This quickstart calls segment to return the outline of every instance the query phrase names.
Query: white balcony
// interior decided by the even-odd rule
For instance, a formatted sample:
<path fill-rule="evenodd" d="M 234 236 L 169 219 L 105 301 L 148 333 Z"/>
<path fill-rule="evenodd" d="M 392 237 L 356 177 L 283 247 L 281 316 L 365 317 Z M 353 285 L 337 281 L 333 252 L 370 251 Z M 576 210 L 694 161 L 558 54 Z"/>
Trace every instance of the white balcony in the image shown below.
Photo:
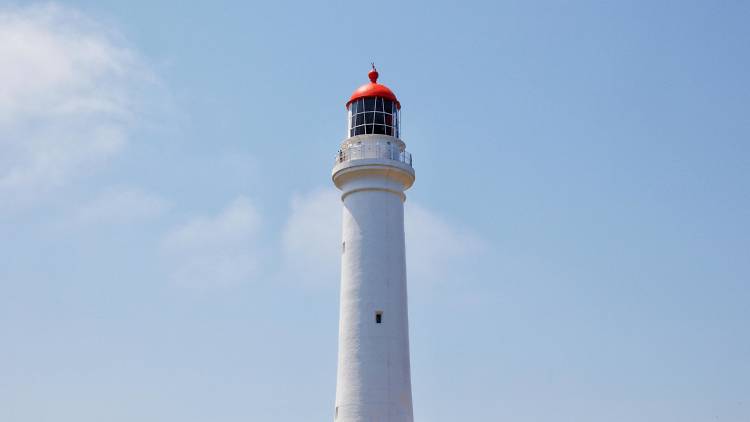
<path fill-rule="evenodd" d="M 346 145 L 336 154 L 334 164 L 344 163 L 350 161 L 366 159 L 383 159 L 396 161 L 412 167 L 412 157 L 410 153 L 401 149 L 396 145 L 385 142 L 379 142 L 375 143 L 359 143 Z"/>

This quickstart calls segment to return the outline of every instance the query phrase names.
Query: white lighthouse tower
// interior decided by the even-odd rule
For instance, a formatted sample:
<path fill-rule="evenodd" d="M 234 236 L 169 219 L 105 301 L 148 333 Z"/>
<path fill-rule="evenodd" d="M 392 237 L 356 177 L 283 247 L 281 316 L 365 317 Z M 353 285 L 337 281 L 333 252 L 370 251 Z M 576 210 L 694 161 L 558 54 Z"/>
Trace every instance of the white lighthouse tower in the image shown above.
<path fill-rule="evenodd" d="M 405 144 L 400 138 L 400 104 L 393 92 L 384 85 L 377 83 L 378 73 L 374 66 L 369 73 L 370 82 L 357 89 L 348 102 L 348 138 L 342 142 L 332 173 L 333 182 L 342 192 L 343 222 L 338 365 L 335 416 L 335 422 L 413 422 L 410 369 L 404 226 L 404 192 L 413 184 L 415 177 L 410 154 L 405 151 Z"/>

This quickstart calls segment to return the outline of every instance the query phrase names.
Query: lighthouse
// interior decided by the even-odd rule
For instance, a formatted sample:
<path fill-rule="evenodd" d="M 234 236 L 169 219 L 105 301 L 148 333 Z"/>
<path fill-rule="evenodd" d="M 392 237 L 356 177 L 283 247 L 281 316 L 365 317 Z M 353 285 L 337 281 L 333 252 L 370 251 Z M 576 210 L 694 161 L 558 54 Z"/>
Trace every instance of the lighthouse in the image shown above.
<path fill-rule="evenodd" d="M 405 143 L 401 140 L 400 119 L 401 104 L 389 88 L 378 82 L 378 73 L 374 66 L 368 74 L 370 81 L 357 89 L 346 104 L 348 124 L 347 138 L 341 143 L 332 172 L 333 182 L 340 191 L 343 209 L 342 222 L 340 310 L 336 399 L 334 421 L 339 422 L 413 422 L 410 364 L 404 224 L 405 191 L 414 184 L 415 176 L 411 156 L 405 149 Z"/>

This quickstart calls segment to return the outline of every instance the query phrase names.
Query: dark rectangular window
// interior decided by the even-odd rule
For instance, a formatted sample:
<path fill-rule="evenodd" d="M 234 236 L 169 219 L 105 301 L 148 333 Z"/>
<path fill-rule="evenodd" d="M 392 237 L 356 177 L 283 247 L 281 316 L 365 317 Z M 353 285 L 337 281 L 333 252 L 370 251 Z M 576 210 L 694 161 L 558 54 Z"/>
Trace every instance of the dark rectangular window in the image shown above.
<path fill-rule="evenodd" d="M 375 320 L 377 324 L 381 324 L 382 322 L 382 311 L 376 311 L 375 316 Z"/>

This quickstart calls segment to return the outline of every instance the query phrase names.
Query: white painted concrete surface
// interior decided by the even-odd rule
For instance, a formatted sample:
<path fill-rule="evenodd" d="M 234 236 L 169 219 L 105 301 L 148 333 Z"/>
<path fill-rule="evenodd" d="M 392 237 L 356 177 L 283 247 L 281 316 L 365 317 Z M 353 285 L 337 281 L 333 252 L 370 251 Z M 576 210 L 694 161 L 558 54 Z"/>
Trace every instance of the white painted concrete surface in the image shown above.
<path fill-rule="evenodd" d="M 413 422 L 410 368 L 404 226 L 404 192 L 414 182 L 414 172 L 411 166 L 398 160 L 399 155 L 387 152 L 337 163 L 333 170 L 333 181 L 342 190 L 343 224 L 338 367 L 335 418 L 335 422 Z M 405 151 L 403 142 L 387 135 L 360 135 L 348 139 L 341 145 L 344 149 L 353 145 L 392 145 L 399 152 Z M 375 322 L 377 313 L 381 313 L 382 323 Z M 380 152 L 383 148 L 368 148 Z"/>

